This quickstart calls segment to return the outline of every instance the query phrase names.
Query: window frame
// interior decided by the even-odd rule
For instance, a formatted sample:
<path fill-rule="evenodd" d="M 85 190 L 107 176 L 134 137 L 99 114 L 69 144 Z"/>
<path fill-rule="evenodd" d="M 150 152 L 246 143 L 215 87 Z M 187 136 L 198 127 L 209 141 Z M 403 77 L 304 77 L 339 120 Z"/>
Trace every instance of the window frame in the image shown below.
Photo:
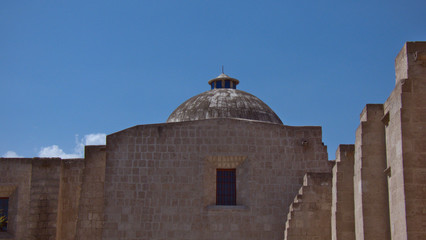
<path fill-rule="evenodd" d="M 0 200 L 6 200 L 6 209 L 0 209 L 1 210 L 2 210 L 6 212 L 0 212 L 0 216 L 5 216 L 6 218 L 6 223 L 4 227 L 4 231 L 3 228 L 0 224 L 0 232 L 8 232 L 8 219 L 9 221 L 8 211 L 10 204 L 10 198 L 8 197 L 0 197 Z"/>
<path fill-rule="evenodd" d="M 221 206 L 233 206 L 237 205 L 237 179 L 236 172 L 237 172 L 235 168 L 217 168 L 216 171 L 216 205 Z"/>

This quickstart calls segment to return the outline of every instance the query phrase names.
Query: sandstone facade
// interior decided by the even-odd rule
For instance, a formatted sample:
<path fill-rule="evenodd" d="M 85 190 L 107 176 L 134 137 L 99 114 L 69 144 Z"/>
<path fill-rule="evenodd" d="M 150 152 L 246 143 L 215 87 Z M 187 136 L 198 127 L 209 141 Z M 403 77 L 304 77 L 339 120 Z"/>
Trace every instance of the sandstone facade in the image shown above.
<path fill-rule="evenodd" d="M 0 198 L 8 200 L 8 221 L 7 232 L 0 232 L 0 238 L 17 239 L 100 239 L 281 239 L 426 239 L 426 137 L 426 42 L 410 42 L 405 45 L 396 59 L 396 87 L 385 104 L 368 104 L 361 114 L 360 125 L 356 132 L 355 145 L 340 145 L 334 161 L 328 161 L 327 148 L 323 145 L 321 127 L 294 127 L 281 124 L 281 120 L 269 121 L 256 120 L 265 107 L 256 110 L 257 114 L 250 113 L 250 106 L 243 114 L 256 118 L 209 118 L 211 114 L 208 109 L 204 112 L 197 111 L 196 116 L 203 116 L 203 120 L 197 120 L 135 126 L 107 136 L 106 146 L 86 146 L 84 159 L 34 158 L 0 158 Z M 235 170 L 235 204 L 217 205 L 217 170 Z M 238 80 L 222 74 L 211 87 L 224 86 L 231 80 L 234 90 Z M 216 93 L 224 90 L 234 96 L 236 91 L 215 89 Z M 237 100 L 233 99 L 227 106 L 232 106 Z"/>
<path fill-rule="evenodd" d="M 396 78 L 395 88 L 384 104 L 367 104 L 360 116 L 360 125 L 356 132 L 356 140 L 355 145 L 340 146 L 336 154 L 336 159 L 333 169 L 332 201 L 329 203 L 332 207 L 331 230 L 333 239 L 386 239 L 411 240 L 426 239 L 426 108 L 426 42 L 407 42 L 395 60 Z M 324 221 L 328 221 L 328 216 L 324 214 L 320 216 Z M 329 239 L 325 234 L 317 239 Z M 315 230 L 306 229 L 307 234 Z"/>

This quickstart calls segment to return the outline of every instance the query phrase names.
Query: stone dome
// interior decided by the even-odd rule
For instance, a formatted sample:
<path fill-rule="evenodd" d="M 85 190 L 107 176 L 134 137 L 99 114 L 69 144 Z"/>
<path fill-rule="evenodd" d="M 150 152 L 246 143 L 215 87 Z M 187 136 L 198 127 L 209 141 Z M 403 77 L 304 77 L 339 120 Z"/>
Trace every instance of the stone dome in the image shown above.
<path fill-rule="evenodd" d="M 216 78 L 209 81 L 212 89 L 189 99 L 176 108 L 166 122 L 178 122 L 198 120 L 220 118 L 237 118 L 282 124 L 282 122 L 272 109 L 257 97 L 253 95 L 243 91 L 235 89 L 239 81 L 222 73 L 221 75 Z M 227 79 L 232 82 L 230 84 L 226 83 Z M 216 84 L 219 81 L 224 83 Z"/>

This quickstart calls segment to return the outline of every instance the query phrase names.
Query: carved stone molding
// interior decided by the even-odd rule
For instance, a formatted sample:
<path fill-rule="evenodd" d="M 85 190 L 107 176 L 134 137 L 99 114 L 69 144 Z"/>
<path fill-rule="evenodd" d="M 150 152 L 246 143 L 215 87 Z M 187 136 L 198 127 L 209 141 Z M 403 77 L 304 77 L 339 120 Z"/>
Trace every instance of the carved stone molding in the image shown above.
<path fill-rule="evenodd" d="M 209 156 L 205 158 L 207 159 L 206 160 L 217 168 L 228 169 L 232 169 L 236 168 L 247 159 L 247 156 Z"/>
<path fill-rule="evenodd" d="M 0 197 L 8 197 L 12 195 L 16 188 L 16 186 L 14 185 L 0 185 Z"/>

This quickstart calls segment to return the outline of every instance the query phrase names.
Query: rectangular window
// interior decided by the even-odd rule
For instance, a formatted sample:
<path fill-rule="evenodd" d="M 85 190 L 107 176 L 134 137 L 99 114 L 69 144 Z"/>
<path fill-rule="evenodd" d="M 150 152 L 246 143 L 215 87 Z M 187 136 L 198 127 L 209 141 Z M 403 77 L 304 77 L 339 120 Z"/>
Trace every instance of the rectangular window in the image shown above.
<path fill-rule="evenodd" d="M 222 88 L 222 81 L 216 81 L 216 88 Z"/>
<path fill-rule="evenodd" d="M 219 205 L 236 205 L 236 169 L 217 169 L 216 181 L 217 185 L 216 190 L 216 204 Z"/>
<path fill-rule="evenodd" d="M 7 232 L 8 214 L 8 212 L 9 198 L 0 197 L 0 232 Z"/>
<path fill-rule="evenodd" d="M 225 80 L 225 88 L 230 88 L 231 87 L 230 84 L 230 80 Z"/>

